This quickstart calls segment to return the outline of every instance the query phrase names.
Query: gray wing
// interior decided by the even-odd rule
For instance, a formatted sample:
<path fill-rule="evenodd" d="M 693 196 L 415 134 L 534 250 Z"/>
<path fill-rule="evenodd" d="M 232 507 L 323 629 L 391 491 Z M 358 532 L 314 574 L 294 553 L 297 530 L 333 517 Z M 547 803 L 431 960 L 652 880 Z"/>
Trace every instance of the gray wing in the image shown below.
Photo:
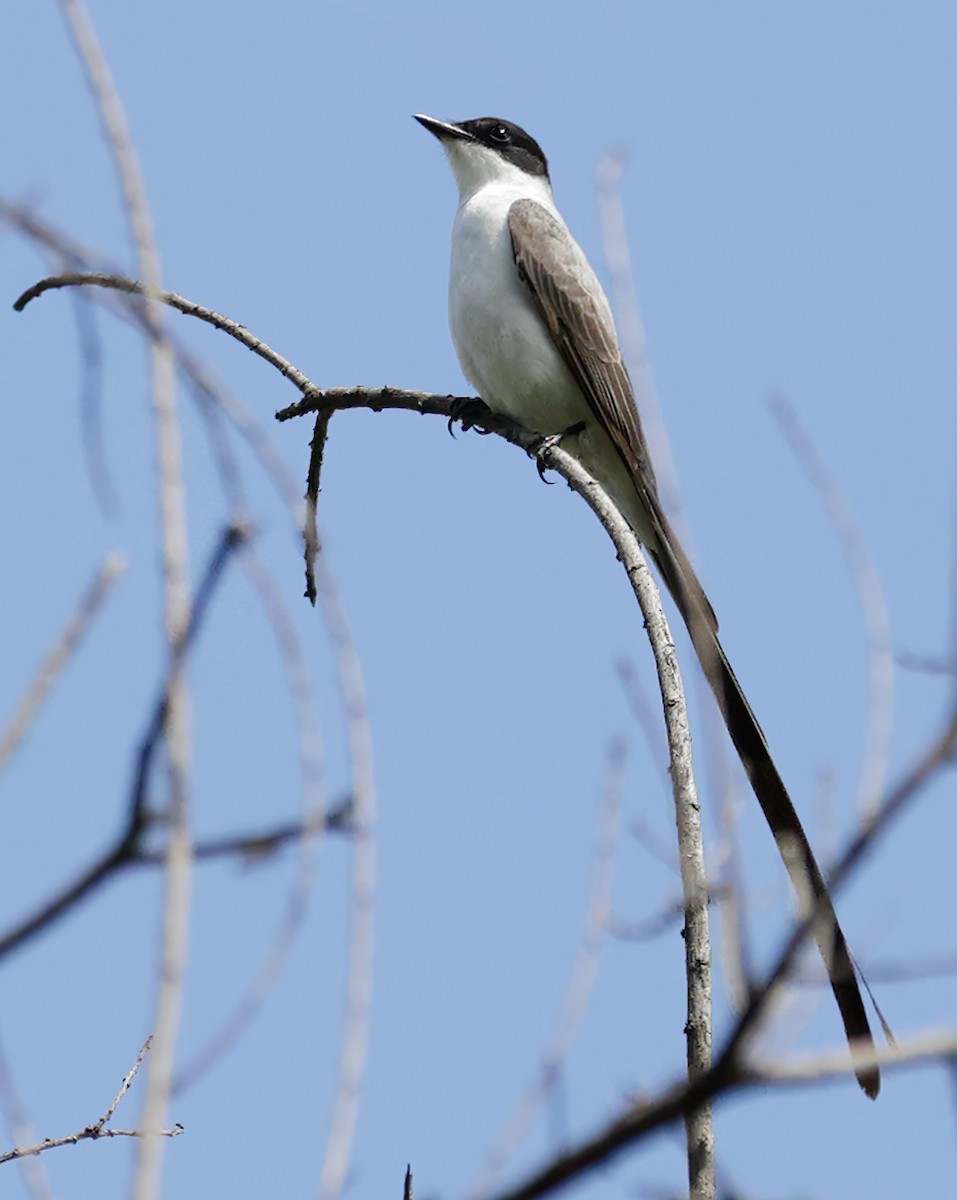
<path fill-rule="evenodd" d="M 590 287 L 593 277 L 585 259 L 561 223 L 545 207 L 530 199 L 519 199 L 510 206 L 508 220 L 514 259 L 520 275 L 530 290 L 537 309 L 602 428 L 608 434 L 639 487 L 657 493 L 656 483 L 634 398 L 632 386 L 606 306 L 597 300 Z"/>
<path fill-rule="evenodd" d="M 660 544 L 648 547 L 686 622 L 700 616 L 711 630 L 718 629 L 713 610 L 661 507 L 654 473 L 629 378 L 613 324 L 603 297 L 590 288 L 593 278 L 584 256 L 564 227 L 546 208 L 531 199 L 519 199 L 510 206 L 508 218 L 514 261 L 553 340 L 582 391 L 598 423 L 610 439 L 629 472 Z"/>

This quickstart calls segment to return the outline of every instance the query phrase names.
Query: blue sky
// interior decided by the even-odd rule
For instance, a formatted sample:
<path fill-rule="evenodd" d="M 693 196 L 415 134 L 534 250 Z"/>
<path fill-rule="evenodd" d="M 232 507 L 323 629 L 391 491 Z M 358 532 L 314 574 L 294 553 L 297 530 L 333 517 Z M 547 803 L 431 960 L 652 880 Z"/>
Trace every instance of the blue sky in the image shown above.
<path fill-rule="evenodd" d="M 116 5 L 91 0 L 91 12 L 125 103 L 149 189 L 168 287 L 238 319 L 323 385 L 388 384 L 455 393 L 465 388 L 447 333 L 444 296 L 455 187 L 438 147 L 409 116 L 508 116 L 545 146 L 561 211 L 607 282 L 594 178 L 611 148 L 627 153 L 622 198 L 650 356 L 701 575 L 721 620 L 724 641 L 824 860 L 852 828 L 868 706 L 867 653 L 857 597 L 836 536 L 765 404 L 769 394 L 786 394 L 852 507 L 883 585 L 897 651 L 945 656 L 952 635 L 957 281 L 954 8 L 942 3 L 660 5 L 637 0 L 596 4 L 301 3 Z M 461 1195 L 540 1056 L 570 971 L 585 909 L 590 857 L 611 739 L 629 739 L 613 910 L 627 920 L 655 914 L 675 893 L 675 878 L 629 832 L 638 820 L 671 837 L 667 778 L 633 722 L 615 665 L 629 658 L 651 700 L 654 674 L 636 608 L 604 533 L 564 486 L 543 487 L 523 455 L 491 438 L 448 438 L 442 422 L 354 412 L 334 419 L 320 507 L 324 536 L 362 661 L 372 718 L 379 803 L 377 945 L 370 1053 L 354 1161 L 352 1195 L 397 1195 L 409 1160 L 420 1197 Z M 85 863 L 114 833 L 161 667 L 159 561 L 146 359 L 137 337 L 101 313 L 103 441 L 121 505 L 113 518 L 98 510 L 82 454 L 77 340 L 70 300 L 60 293 L 18 315 L 0 306 L 5 432 L 0 447 L 5 575 L 0 706 L 8 711 L 102 555 L 119 546 L 131 567 L 1 785 L 6 815 L 0 893 L 5 926 Z M 188 1134 L 167 1148 L 168 1196 L 314 1194 L 330 1110 L 342 1014 L 349 848 L 333 839 L 323 846 L 311 911 L 276 993 L 232 1055 L 172 1105 Z M 0 1034 L 39 1134 L 56 1136 L 98 1116 L 150 1027 L 159 879 L 144 872 L 118 881 L 3 968 Z M 931 1068 L 891 1076 L 873 1107 L 848 1082 L 818 1090 L 739 1097 L 718 1112 L 718 1160 L 740 1195 L 855 1198 L 937 1193 L 956 1168 L 947 1077 Z M 228 576 L 194 659 L 194 825 L 201 835 L 260 826 L 295 815 L 300 796 L 295 732 L 268 628 L 239 570 Z M 55 4 L 8 5 L 0 47 L 4 155 L 0 191 L 122 262 L 131 262 L 110 161 Z M 682 945 L 676 929 L 648 945 L 610 941 L 563 1087 L 564 1133 L 573 1139 L 673 1077 L 683 1063 Z M 840 897 L 845 928 L 864 969 L 953 951 L 953 781 L 943 778 L 912 807 Z M 289 855 L 255 869 L 219 864 L 198 871 L 182 1051 L 188 1057 L 218 1025 L 268 946 L 295 868 Z M 328 636 L 301 596 L 301 556 L 281 507 L 247 455 L 242 456 L 259 548 L 295 618 L 320 698 L 330 800 L 348 781 Z M 272 412 L 296 397 L 278 376 L 222 335 L 175 317 L 175 330 L 260 417 L 296 478 L 304 477 L 309 429 L 302 422 L 273 427 Z M 741 838 L 756 955 L 766 959 L 787 926 L 788 888 L 755 805 L 741 785 Z M 226 512 L 200 421 L 182 396 L 192 563 L 197 576 Z M 895 779 L 938 727 L 950 683 L 899 670 L 889 770 Z M 588 1200 L 683 1184 L 681 1139 L 664 1136 L 575 1189 Z M 127 1185 L 129 1148 L 115 1142 L 45 1156 L 58 1195 L 116 1194 Z M 948 978 L 875 985 L 898 1035 L 953 1024 L 957 986 Z M 838 1048 L 841 1030 L 828 998 L 801 991 L 765 1037 L 768 1050 Z M 0 231 L 0 276 L 8 302 L 48 269 L 19 237 Z M 694 726 L 707 831 L 714 837 L 707 706 L 695 706 Z M 526 1170 L 553 1148 L 554 1122 L 540 1122 L 510 1170 Z M 719 974 L 717 1028 L 730 1020 Z"/>

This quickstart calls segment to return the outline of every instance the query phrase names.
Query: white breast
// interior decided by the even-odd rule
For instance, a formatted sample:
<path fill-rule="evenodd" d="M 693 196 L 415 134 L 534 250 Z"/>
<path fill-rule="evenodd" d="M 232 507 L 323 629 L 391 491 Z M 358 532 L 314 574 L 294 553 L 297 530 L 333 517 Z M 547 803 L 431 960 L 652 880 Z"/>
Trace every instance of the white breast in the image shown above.
<path fill-rule="evenodd" d="M 490 408 L 505 413 L 532 430 L 544 433 L 560 432 L 583 418 L 584 399 L 543 325 L 514 263 L 507 219 L 509 207 L 517 199 L 528 195 L 528 188 L 501 181 L 481 188 L 461 203 L 453 226 L 449 302 L 450 332 L 464 373 Z M 554 211 L 549 195 L 534 197 Z"/>

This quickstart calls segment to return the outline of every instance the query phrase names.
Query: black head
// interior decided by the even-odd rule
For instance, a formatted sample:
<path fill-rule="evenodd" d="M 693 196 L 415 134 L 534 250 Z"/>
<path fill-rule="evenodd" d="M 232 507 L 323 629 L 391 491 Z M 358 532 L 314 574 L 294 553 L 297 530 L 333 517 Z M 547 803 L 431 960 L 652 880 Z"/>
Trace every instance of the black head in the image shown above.
<path fill-rule="evenodd" d="M 476 142 L 491 149 L 528 174 L 548 178 L 548 168 L 546 156 L 537 142 L 525 130 L 511 122 L 495 117 L 482 117 L 448 125 L 433 118 L 417 115 L 416 119 L 440 139 L 459 139 Z"/>
<path fill-rule="evenodd" d="M 537 141 L 518 125 L 496 117 L 483 117 L 458 123 L 459 128 L 471 135 L 478 142 L 496 151 L 509 161 L 529 174 L 548 177 L 548 166 L 546 157 Z"/>

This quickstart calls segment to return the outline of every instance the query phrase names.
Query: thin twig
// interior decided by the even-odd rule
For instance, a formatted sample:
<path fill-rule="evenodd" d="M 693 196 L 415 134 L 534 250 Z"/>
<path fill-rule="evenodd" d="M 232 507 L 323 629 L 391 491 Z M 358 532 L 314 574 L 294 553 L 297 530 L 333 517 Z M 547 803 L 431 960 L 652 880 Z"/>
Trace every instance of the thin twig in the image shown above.
<path fill-rule="evenodd" d="M 241 398 L 212 376 L 204 364 L 166 328 L 158 328 L 137 289 L 114 296 L 111 290 L 93 288 L 88 292 L 80 288 L 80 296 L 92 296 L 113 315 L 137 327 L 152 340 L 165 340 L 174 354 L 178 368 L 200 401 L 207 401 L 219 409 L 249 446 L 282 499 L 286 503 L 299 525 L 301 504 L 297 486 L 283 458 Z M 101 251 L 78 243 L 67 234 L 23 205 L 9 201 L 0 196 L 0 217 L 45 251 L 51 259 L 65 263 L 76 272 L 92 274 L 94 268 L 113 277 L 122 277 L 118 267 Z"/>
<path fill-rule="evenodd" d="M 153 1042 L 153 1035 L 149 1035 L 140 1050 L 135 1062 L 123 1080 L 116 1094 L 105 1112 L 95 1124 L 89 1127 L 96 1136 L 112 1118 L 118 1106 L 128 1091 L 143 1061 L 150 1050 Z"/>
<path fill-rule="evenodd" d="M 306 569 L 306 596 L 314 607 L 317 599 L 316 576 L 316 561 L 320 548 L 320 542 L 317 523 L 318 499 L 325 446 L 332 412 L 325 413 L 321 412 L 316 415 L 313 435 L 310 445 L 310 455 L 305 496 L 306 512 L 303 526 L 304 554 Z"/>
<path fill-rule="evenodd" d="M 34 299 L 50 290 L 76 286 L 95 286 L 137 295 L 167 305 L 186 315 L 194 317 L 228 334 L 276 368 L 302 391 L 308 391 L 312 386 L 307 378 L 289 362 L 237 322 L 201 305 L 190 301 L 175 293 L 112 273 L 86 272 L 74 272 L 46 278 L 25 291 L 14 303 L 14 311 L 21 311 Z"/>
<path fill-rule="evenodd" d="M 120 1130 L 107 1127 L 118 1106 L 127 1093 L 135 1076 L 151 1047 L 153 1040 L 151 1035 L 141 1049 L 133 1066 L 122 1081 L 119 1089 L 104 1114 L 98 1119 L 77 1132 L 57 1138 L 48 1138 L 31 1145 L 18 1147 L 10 1151 L 0 1154 L 0 1164 L 40 1154 L 48 1150 L 88 1140 L 119 1137 L 147 1138 L 147 1130 Z M 182 1125 L 177 1124 L 173 1129 L 149 1130 L 149 1136 L 168 1138 L 177 1137 L 185 1131 Z"/>
<path fill-rule="evenodd" d="M 0 771 L 4 768 L 21 744 L 47 697 L 115 584 L 126 569 L 126 561 L 122 555 L 115 553 L 108 556 L 97 572 L 68 622 L 36 672 L 9 721 L 0 735 Z"/>
<path fill-rule="evenodd" d="M 29 1156 L 38 1155 L 48 1150 L 78 1143 L 85 1140 L 111 1139 L 121 1137 L 145 1140 L 152 1138 L 174 1138 L 184 1133 L 185 1129 L 180 1124 L 168 1129 L 136 1130 L 105 1128 L 96 1135 L 87 1129 L 58 1138 L 46 1139 L 39 1143 L 26 1147 L 19 1147 L 0 1155 L 0 1164 Z"/>

